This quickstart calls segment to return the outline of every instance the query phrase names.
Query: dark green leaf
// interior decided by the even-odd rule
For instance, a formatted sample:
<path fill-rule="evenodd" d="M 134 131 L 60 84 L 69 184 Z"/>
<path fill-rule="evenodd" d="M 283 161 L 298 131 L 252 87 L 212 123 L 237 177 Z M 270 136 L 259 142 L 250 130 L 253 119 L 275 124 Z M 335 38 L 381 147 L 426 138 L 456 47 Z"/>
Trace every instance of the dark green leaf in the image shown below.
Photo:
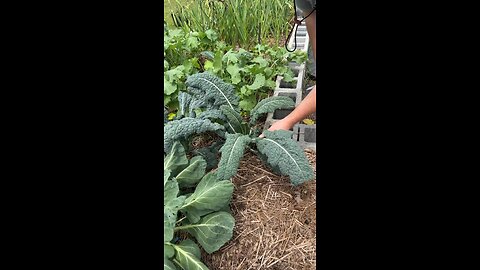
<path fill-rule="evenodd" d="M 221 154 L 222 153 L 217 172 L 217 179 L 223 180 L 225 179 L 229 179 L 234 176 L 237 172 L 239 165 L 240 161 L 243 156 L 246 145 L 251 142 L 250 136 L 237 133 L 234 134 L 226 134 L 226 142 L 220 150 Z"/>
<path fill-rule="evenodd" d="M 313 171 L 303 150 L 296 142 L 291 139 L 292 132 L 283 130 L 277 130 L 273 132 L 266 130 L 264 132 L 265 138 L 257 140 L 257 147 L 260 152 L 268 157 L 268 164 L 279 169 L 283 175 L 288 175 L 293 185 L 298 185 L 306 181 L 314 179 Z"/>

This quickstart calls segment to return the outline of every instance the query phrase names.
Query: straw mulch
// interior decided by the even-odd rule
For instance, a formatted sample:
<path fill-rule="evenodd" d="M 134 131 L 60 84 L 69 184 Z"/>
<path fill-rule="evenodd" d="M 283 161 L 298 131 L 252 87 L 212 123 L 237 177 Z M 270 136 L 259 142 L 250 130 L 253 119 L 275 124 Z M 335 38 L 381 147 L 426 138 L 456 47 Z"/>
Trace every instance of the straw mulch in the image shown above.
<path fill-rule="evenodd" d="M 298 187 L 293 187 L 290 183 L 288 177 L 281 177 L 274 174 L 252 153 L 246 153 L 241 162 L 238 173 L 233 179 L 235 187 L 231 203 L 232 213 L 236 222 L 232 239 L 223 247 L 213 254 L 202 253 L 202 261 L 212 270 L 260 269 L 297 270 L 307 270 L 316 268 L 316 181 L 307 182 Z M 315 154 L 309 150 L 305 150 L 313 168 L 315 168 Z"/>

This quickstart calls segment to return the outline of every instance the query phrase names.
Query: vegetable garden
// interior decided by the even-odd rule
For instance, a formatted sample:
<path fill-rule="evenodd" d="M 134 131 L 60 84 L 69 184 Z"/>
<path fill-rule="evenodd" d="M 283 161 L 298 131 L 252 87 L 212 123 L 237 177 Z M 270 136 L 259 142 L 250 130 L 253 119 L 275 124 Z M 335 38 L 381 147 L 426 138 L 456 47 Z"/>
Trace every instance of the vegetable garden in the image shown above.
<path fill-rule="evenodd" d="M 289 62 L 303 63 L 307 61 L 307 54 L 301 51 L 289 52 L 281 45 L 279 39 L 287 36 L 293 16 L 293 1 L 222 0 L 186 1 L 178 0 L 168 6 L 172 9 L 165 12 L 164 39 L 164 269 L 314 269 L 316 265 L 315 253 L 316 235 L 316 190 L 315 153 L 301 148 L 292 138 L 292 131 L 279 130 L 271 132 L 263 129 L 266 115 L 280 109 L 293 109 L 296 103 L 286 96 L 273 96 L 277 76 L 282 76 L 285 82 L 295 81 Z M 222 10 L 226 15 L 218 17 Z M 275 13 L 276 19 L 269 20 Z"/>

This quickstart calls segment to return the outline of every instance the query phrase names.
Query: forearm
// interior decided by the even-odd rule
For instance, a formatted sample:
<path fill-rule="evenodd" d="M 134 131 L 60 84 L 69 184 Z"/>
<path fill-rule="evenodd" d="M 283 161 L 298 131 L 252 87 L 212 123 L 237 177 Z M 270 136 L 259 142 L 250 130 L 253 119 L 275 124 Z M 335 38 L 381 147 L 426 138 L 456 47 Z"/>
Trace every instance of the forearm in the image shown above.
<path fill-rule="evenodd" d="M 306 96 L 302 102 L 287 116 L 284 119 L 288 124 L 292 126 L 299 122 L 303 120 L 308 116 L 313 113 L 316 112 L 316 86 L 314 86 L 310 93 Z"/>

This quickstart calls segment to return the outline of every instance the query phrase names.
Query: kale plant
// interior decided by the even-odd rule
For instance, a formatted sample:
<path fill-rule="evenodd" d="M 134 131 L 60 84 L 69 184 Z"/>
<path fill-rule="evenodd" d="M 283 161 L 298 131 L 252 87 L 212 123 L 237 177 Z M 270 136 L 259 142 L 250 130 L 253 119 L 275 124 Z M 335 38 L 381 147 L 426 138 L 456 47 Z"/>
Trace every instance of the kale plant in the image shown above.
<path fill-rule="evenodd" d="M 180 240 L 174 235 L 180 231 L 184 231 L 196 239 L 200 246 L 209 254 L 218 250 L 232 238 L 234 223 L 234 219 L 228 210 L 234 187 L 230 180 L 219 180 L 217 174 L 211 172 L 205 175 L 206 162 L 202 157 L 196 156 L 188 160 L 184 149 L 179 142 L 175 142 L 170 153 L 164 159 L 164 269 L 192 269 L 209 270 L 201 261 L 201 252 L 199 246 L 191 239 Z M 186 190 L 195 186 L 193 193 L 185 194 Z"/>
<path fill-rule="evenodd" d="M 238 106 L 238 97 L 235 96 L 233 87 L 212 74 L 204 72 L 189 76 L 186 82 L 188 92 L 181 93 L 179 99 L 181 115 L 188 113 L 188 117 L 170 122 L 165 126 L 165 134 L 164 141 L 166 151 L 175 140 L 188 138 L 190 135 L 208 130 L 224 133 L 225 142 L 220 149 L 221 155 L 217 173 L 218 179 L 229 179 L 237 173 L 240 160 L 243 156 L 245 149 L 250 149 L 255 153 L 277 173 L 289 176 L 292 184 L 297 185 L 314 178 L 313 172 L 303 151 L 296 142 L 291 139 L 293 132 L 281 130 L 271 132 L 266 129 L 264 138 L 258 138 L 261 130 L 254 126 L 261 115 L 280 109 L 294 108 L 295 104 L 290 98 L 281 96 L 269 97 L 262 100 L 252 109 L 249 122 L 245 121 L 240 114 L 240 110 Z M 250 146 L 256 146 L 258 151 L 253 150 Z M 186 122 L 190 126 L 181 126 Z M 214 157 L 204 155 L 206 159 Z"/>

